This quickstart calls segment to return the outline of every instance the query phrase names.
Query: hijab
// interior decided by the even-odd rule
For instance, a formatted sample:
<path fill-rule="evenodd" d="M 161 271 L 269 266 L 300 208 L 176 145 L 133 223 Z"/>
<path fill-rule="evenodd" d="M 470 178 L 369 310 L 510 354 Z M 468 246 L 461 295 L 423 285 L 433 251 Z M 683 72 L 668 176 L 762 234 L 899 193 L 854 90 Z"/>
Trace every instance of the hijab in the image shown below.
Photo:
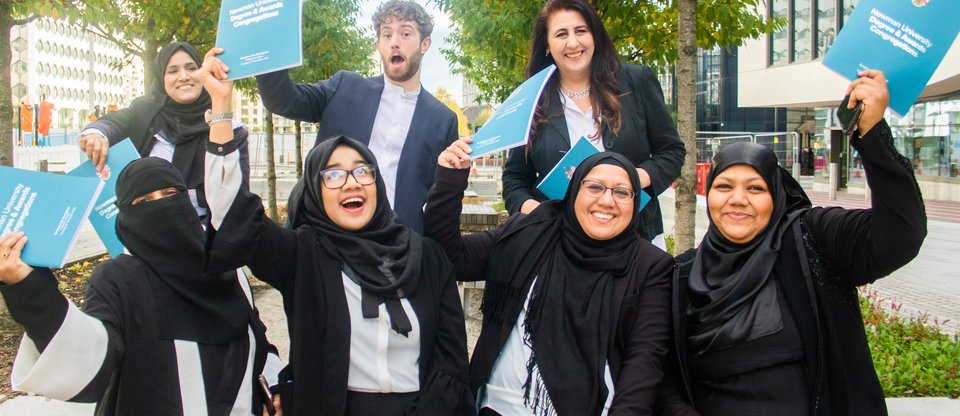
<path fill-rule="evenodd" d="M 164 138 L 176 146 L 171 162 L 182 174 L 188 189 L 196 189 L 203 181 L 204 172 L 203 167 L 204 147 L 209 134 L 209 128 L 204 118 L 205 111 L 211 108 L 211 98 L 203 88 L 198 99 L 191 103 L 182 104 L 175 101 L 167 95 L 164 84 L 164 74 L 170 58 L 177 52 L 182 50 L 188 54 L 199 67 L 202 63 L 202 58 L 193 46 L 185 42 L 175 42 L 166 45 L 160 50 L 153 64 L 155 79 L 151 89 L 148 94 L 135 100 L 130 106 L 134 116 L 130 130 L 130 136 L 141 155 L 149 155 L 153 145 L 153 136 L 162 131 Z"/>
<path fill-rule="evenodd" d="M 324 278 L 339 278 L 341 271 L 361 287 L 361 307 L 364 319 L 379 317 L 379 304 L 385 304 L 393 330 L 405 336 L 412 330 L 412 326 L 399 300 L 414 294 L 419 282 L 423 242 L 420 235 L 399 223 L 388 202 L 385 184 L 380 174 L 376 175 L 376 195 L 377 207 L 369 223 L 357 231 L 345 230 L 330 219 L 324 208 L 321 193 L 339 191 L 323 187 L 320 174 L 326 167 L 335 149 L 341 145 L 355 149 L 368 164 L 376 165 L 376 158 L 366 146 L 344 135 L 325 140 L 313 148 L 306 157 L 302 179 L 295 185 L 289 200 L 289 223 L 293 228 L 308 227 L 316 233 L 320 249 L 342 263 L 336 267 L 320 264 L 321 272 Z"/>
<path fill-rule="evenodd" d="M 515 325 L 527 294 L 530 279 L 535 278 L 524 323 L 526 330 L 525 341 L 532 349 L 524 395 L 529 401 L 531 388 L 537 387 L 537 395 L 532 406 L 537 414 L 550 414 L 552 406 L 561 414 L 600 414 L 608 392 L 604 380 L 604 372 L 614 319 L 610 306 L 613 298 L 613 280 L 627 277 L 635 274 L 636 256 L 643 243 L 636 232 L 641 217 L 635 210 L 629 224 L 619 235 L 607 240 L 595 240 L 587 235 L 576 218 L 575 203 L 581 189 L 581 182 L 597 165 L 605 164 L 625 169 L 635 192 L 641 189 L 639 177 L 630 162 L 624 156 L 611 152 L 601 152 L 586 159 L 575 170 L 564 199 L 545 202 L 528 215 L 518 218 L 516 224 L 497 243 L 489 258 L 497 260 L 490 264 L 482 310 L 490 319 L 508 326 Z M 534 366 L 539 370 L 541 380 L 532 380 Z M 639 207 L 639 194 L 633 200 L 634 207 Z"/>
<path fill-rule="evenodd" d="M 783 325 L 773 270 L 782 246 L 782 240 L 794 221 L 811 207 L 811 203 L 797 181 L 783 168 L 779 166 L 777 157 L 769 148 L 753 143 L 743 142 L 725 146 L 715 156 L 706 183 L 708 196 L 715 177 L 733 165 L 747 165 L 753 168 L 765 181 L 773 202 L 773 210 L 770 221 L 760 233 L 747 243 L 735 244 L 725 239 L 712 218 L 706 235 L 697 252 L 688 284 L 690 304 L 687 311 L 688 321 L 688 346 L 698 354 L 724 349 L 780 331 Z"/>
<path fill-rule="evenodd" d="M 156 301 L 160 336 L 164 339 L 190 340 L 210 344 L 221 344 L 245 335 L 250 318 L 250 306 L 238 282 L 236 271 L 213 275 L 205 274 L 205 236 L 200 220 L 186 192 L 186 187 L 179 171 L 162 158 L 149 157 L 133 161 L 121 172 L 116 184 L 117 208 L 116 232 L 123 245 L 153 273 L 148 280 Z M 160 199 L 132 204 L 135 199 L 145 194 L 170 187 L 177 189 L 177 194 Z"/>

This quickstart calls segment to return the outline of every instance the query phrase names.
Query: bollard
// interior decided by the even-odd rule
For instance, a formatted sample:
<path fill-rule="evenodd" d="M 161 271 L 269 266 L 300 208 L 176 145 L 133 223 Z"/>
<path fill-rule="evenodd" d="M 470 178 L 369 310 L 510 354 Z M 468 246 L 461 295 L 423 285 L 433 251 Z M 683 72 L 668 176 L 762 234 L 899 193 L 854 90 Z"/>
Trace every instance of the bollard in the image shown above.
<path fill-rule="evenodd" d="M 836 201 L 837 195 L 836 197 L 839 179 L 838 177 L 839 171 L 837 163 L 830 163 L 828 166 L 828 176 L 829 184 L 828 195 L 828 199 L 832 201 Z"/>
<path fill-rule="evenodd" d="M 37 161 L 37 171 L 40 172 L 48 172 L 48 160 L 46 159 L 41 159 Z"/>

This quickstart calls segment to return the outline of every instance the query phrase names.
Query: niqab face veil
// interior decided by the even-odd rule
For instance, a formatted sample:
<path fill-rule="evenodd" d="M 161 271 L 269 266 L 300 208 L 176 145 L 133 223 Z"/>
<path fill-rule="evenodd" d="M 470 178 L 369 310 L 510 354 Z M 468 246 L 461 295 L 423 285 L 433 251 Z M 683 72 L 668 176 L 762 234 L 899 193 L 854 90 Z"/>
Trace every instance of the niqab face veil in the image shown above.
<path fill-rule="evenodd" d="M 376 175 L 376 188 L 377 207 L 369 223 L 357 231 L 347 231 L 332 221 L 323 208 L 321 192 L 339 192 L 322 186 L 320 172 L 324 170 L 337 147 L 346 146 L 356 150 L 366 163 L 376 165 L 376 158 L 365 145 L 343 135 L 325 140 L 313 148 L 306 157 L 302 179 L 295 186 L 291 194 L 288 205 L 289 224 L 294 228 L 311 227 L 317 235 L 319 248 L 332 257 L 341 261 L 340 267 L 326 267 L 321 264 L 321 272 L 331 278 L 337 278 L 343 272 L 361 287 L 361 307 L 364 318 L 376 318 L 379 314 L 377 305 L 384 304 L 390 317 L 391 326 L 397 332 L 405 336 L 412 330 L 412 326 L 398 299 L 413 295 L 419 283 L 423 243 L 421 236 L 398 222 L 387 201 L 385 185 L 381 175 Z"/>
<path fill-rule="evenodd" d="M 574 206 L 581 189 L 580 183 L 597 165 L 606 164 L 625 169 L 635 192 L 641 189 L 638 175 L 632 164 L 624 156 L 610 152 L 602 152 L 587 158 L 576 169 L 564 199 L 548 201 L 518 221 L 493 249 L 489 266 L 482 310 L 493 321 L 509 326 L 515 325 L 526 298 L 531 279 L 535 277 L 523 324 L 526 331 L 525 342 L 532 348 L 524 394 L 536 414 L 550 414 L 553 408 L 560 414 L 599 414 L 608 394 L 604 380 L 604 371 L 614 318 L 609 306 L 613 298 L 613 279 L 634 277 L 637 253 L 645 242 L 637 234 L 641 216 L 635 211 L 630 223 L 619 235 L 607 240 L 595 240 L 587 236 L 577 219 Z M 533 380 L 533 366 L 539 370 L 540 380 Z M 632 202 L 639 208 L 639 193 Z M 537 389 L 537 395 L 531 395 L 531 389 Z"/>
<path fill-rule="evenodd" d="M 116 224 L 117 235 L 129 252 L 143 263 L 152 273 L 149 280 L 156 302 L 160 335 L 164 339 L 191 340 L 204 343 L 219 344 L 244 336 L 250 317 L 250 306 L 237 280 L 236 270 L 212 276 L 205 272 L 205 235 L 199 218 L 186 192 L 186 187 L 179 171 L 163 159 L 150 157 L 132 161 L 119 175 L 116 188 L 118 213 Z M 133 204 L 134 200 L 143 195 L 166 188 L 176 188 L 177 194 L 160 199 Z"/>
<path fill-rule="evenodd" d="M 777 284 L 773 271 L 782 243 L 794 220 L 800 217 L 811 205 L 800 185 L 786 170 L 779 166 L 777 156 L 766 147 L 752 143 L 734 143 L 723 148 L 714 156 L 713 165 L 707 179 L 708 196 L 713 182 L 720 173 L 733 165 L 747 165 L 756 170 L 765 181 L 774 205 L 770 222 L 752 241 L 742 244 L 735 244 L 725 239 L 711 217 L 708 231 L 696 255 L 688 284 L 690 304 L 687 311 L 688 321 L 688 345 L 694 353 L 699 354 L 731 347 L 780 331 L 784 327 L 777 295 Z"/>

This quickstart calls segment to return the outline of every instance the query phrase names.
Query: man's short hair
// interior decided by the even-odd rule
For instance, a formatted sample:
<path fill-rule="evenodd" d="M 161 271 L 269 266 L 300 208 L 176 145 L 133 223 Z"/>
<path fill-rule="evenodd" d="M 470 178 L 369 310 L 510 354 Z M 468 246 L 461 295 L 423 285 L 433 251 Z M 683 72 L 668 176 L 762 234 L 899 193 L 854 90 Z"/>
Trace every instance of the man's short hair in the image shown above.
<path fill-rule="evenodd" d="M 401 20 L 410 20 L 416 22 L 419 31 L 422 39 L 431 36 L 434 24 L 430 15 L 425 11 L 423 7 L 413 1 L 401 0 L 390 0 L 380 5 L 380 6 L 372 18 L 376 35 L 379 37 L 381 27 L 386 21 L 394 19 Z"/>

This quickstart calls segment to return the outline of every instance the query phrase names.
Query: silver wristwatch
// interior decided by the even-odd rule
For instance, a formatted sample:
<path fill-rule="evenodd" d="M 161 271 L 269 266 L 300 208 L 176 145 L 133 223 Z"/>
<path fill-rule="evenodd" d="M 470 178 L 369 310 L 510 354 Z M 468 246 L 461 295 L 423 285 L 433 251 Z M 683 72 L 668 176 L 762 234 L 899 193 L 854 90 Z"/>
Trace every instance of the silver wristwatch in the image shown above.
<path fill-rule="evenodd" d="M 233 112 L 224 112 L 214 113 L 208 109 L 204 114 L 204 118 L 207 124 L 210 125 L 220 122 L 227 121 L 232 121 L 233 116 Z"/>

